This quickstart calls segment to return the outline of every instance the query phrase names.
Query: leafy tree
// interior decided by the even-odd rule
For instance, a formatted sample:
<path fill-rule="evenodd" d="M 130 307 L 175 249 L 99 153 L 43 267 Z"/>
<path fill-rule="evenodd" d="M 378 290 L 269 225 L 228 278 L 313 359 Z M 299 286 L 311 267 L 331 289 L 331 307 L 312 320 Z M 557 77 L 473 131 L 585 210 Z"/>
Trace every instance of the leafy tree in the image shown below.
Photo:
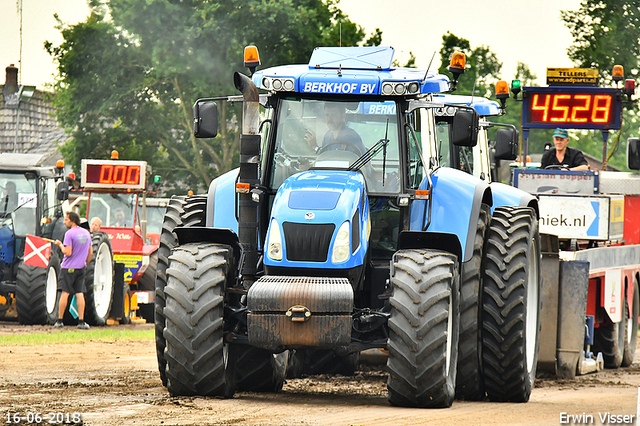
<path fill-rule="evenodd" d="M 72 26 L 58 25 L 65 41 L 57 47 L 47 41 L 46 48 L 58 63 L 59 74 L 55 87 L 59 119 L 72 135 L 72 140 L 61 149 L 74 169 L 78 170 L 81 158 L 106 158 L 111 149 L 119 149 L 121 159 L 146 159 L 175 191 L 206 188 L 213 177 L 237 166 L 239 105 L 220 102 L 220 135 L 213 139 L 195 139 L 192 134 L 192 105 L 198 97 L 237 94 L 232 77 L 234 71 L 246 73 L 242 63 L 243 46 L 253 44 L 259 47 L 263 66 L 291 63 L 306 63 L 315 46 L 356 45 L 365 38 L 364 30 L 348 19 L 333 0 L 283 0 L 278 2 L 255 0 L 145 0 L 91 0 L 92 15 L 86 21 Z M 375 43 L 382 39 L 378 29 L 368 42 Z"/>
<path fill-rule="evenodd" d="M 583 0 L 578 10 L 561 12 L 562 19 L 569 28 L 574 40 L 568 51 L 569 56 L 579 68 L 597 68 L 603 85 L 612 86 L 611 72 L 614 65 L 619 64 L 624 66 L 628 78 L 636 78 L 640 65 L 640 0 Z M 625 150 L 619 147 L 623 147 L 627 138 L 640 135 L 637 120 L 637 103 L 624 105 L 623 123 L 621 131 L 612 132 L 608 144 L 608 162 L 612 165 L 626 170 Z M 601 132 L 593 132 L 582 131 L 575 145 L 584 151 L 601 159 L 603 151 Z"/>
<path fill-rule="evenodd" d="M 492 96 L 492 91 L 491 84 L 499 79 L 502 64 L 494 53 L 490 51 L 489 47 L 482 46 L 472 49 L 469 40 L 464 39 L 447 32 L 443 37 L 443 45 L 440 51 L 441 67 L 440 65 L 439 72 L 446 75 L 450 75 L 448 68 L 452 54 L 455 52 L 460 52 L 466 54 L 466 72 L 459 77 L 456 94 L 469 95 L 473 94 L 477 96 L 488 97 Z"/>

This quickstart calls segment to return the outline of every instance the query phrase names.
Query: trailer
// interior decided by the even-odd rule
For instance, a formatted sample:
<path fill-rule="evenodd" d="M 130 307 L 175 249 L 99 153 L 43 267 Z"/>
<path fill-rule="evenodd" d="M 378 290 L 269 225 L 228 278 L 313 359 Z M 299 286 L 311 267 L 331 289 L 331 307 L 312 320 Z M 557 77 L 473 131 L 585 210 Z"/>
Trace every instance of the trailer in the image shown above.
<path fill-rule="evenodd" d="M 538 363 L 539 370 L 569 378 L 604 368 L 616 368 L 630 365 L 634 358 L 638 328 L 640 265 L 640 218 L 637 213 L 640 203 L 640 174 L 600 170 L 572 171 L 563 166 L 538 169 L 527 167 L 528 141 L 530 129 L 555 128 L 601 130 L 603 135 L 603 166 L 607 161 L 607 143 L 609 131 L 620 129 L 623 103 L 631 101 L 635 86 L 633 80 L 627 80 L 623 88 L 595 87 L 595 79 L 591 85 L 573 85 L 562 83 L 547 87 L 522 87 L 522 110 L 523 160 L 520 167 L 513 170 L 513 186 L 537 196 L 540 213 L 539 227 L 543 243 L 543 301 L 541 341 Z M 629 169 L 639 169 L 638 138 L 628 139 L 627 161 Z M 622 68 L 616 65 L 614 76 L 616 83 L 622 79 Z M 576 70 L 590 76 L 597 75 L 596 70 Z"/>

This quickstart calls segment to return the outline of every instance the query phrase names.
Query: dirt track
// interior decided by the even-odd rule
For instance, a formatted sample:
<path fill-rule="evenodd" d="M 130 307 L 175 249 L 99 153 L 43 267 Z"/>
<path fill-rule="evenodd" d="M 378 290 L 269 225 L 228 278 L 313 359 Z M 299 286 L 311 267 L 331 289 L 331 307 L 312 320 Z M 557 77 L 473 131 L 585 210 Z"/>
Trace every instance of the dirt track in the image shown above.
<path fill-rule="evenodd" d="M 373 425 L 556 425 L 561 424 L 561 413 L 593 416 L 593 424 L 602 424 L 598 414 L 635 415 L 640 383 L 640 363 L 634 363 L 630 368 L 603 372 L 563 381 L 545 379 L 537 380 L 530 402 L 525 404 L 456 401 L 451 409 L 425 410 L 391 407 L 386 400 L 386 374 L 382 368 L 363 366 L 355 377 L 319 377 L 289 380 L 280 394 L 239 393 L 231 400 L 195 397 L 170 397 L 160 381 L 156 362 L 154 341 L 128 342 L 112 343 L 92 342 L 80 344 L 0 347 L 0 406 L 2 410 L 0 423 L 7 424 L 7 413 L 60 413 L 59 418 L 66 414 L 81 413 L 84 425 Z M 55 332 L 52 327 L 24 327 L 0 323 L 0 335 L 28 331 Z M 40 424 L 48 423 L 50 416 L 46 415 Z M 153 327 L 148 324 L 125 327 Z"/>

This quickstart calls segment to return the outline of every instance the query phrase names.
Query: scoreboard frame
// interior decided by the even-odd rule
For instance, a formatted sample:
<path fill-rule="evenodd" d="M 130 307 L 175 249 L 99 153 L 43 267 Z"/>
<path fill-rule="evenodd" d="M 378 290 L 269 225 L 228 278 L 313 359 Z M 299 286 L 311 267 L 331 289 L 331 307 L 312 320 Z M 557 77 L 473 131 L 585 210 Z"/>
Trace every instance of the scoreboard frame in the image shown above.
<path fill-rule="evenodd" d="M 522 128 L 556 128 L 606 130 L 615 130 L 620 129 L 621 123 L 622 95 L 619 89 L 582 86 L 570 87 L 553 86 L 549 87 L 523 87 Z"/>
<path fill-rule="evenodd" d="M 95 160 L 83 159 L 81 163 L 81 186 L 86 189 L 112 190 L 110 189 L 140 191 L 146 189 L 146 177 L 147 161 L 109 160 Z"/>

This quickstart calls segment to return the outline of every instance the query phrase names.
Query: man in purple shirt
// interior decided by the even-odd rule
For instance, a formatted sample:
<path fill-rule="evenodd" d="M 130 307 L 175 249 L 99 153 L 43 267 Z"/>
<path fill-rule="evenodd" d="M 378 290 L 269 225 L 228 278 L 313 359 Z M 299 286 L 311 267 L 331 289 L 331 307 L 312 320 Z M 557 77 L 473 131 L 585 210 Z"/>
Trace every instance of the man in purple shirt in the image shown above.
<path fill-rule="evenodd" d="M 78 214 L 74 212 L 67 212 L 64 219 L 65 226 L 69 229 L 66 233 L 64 239 L 64 243 L 58 240 L 53 243 L 61 249 L 64 256 L 61 266 L 60 281 L 61 295 L 59 309 L 59 317 L 54 326 L 57 327 L 63 327 L 63 317 L 70 294 L 75 294 L 77 302 L 78 314 L 79 321 L 78 328 L 85 329 L 89 329 L 89 325 L 84 320 L 85 303 L 84 294 L 86 290 L 84 284 L 85 268 L 93 256 L 92 241 L 90 233 L 85 229 L 80 227 L 80 220 Z"/>

